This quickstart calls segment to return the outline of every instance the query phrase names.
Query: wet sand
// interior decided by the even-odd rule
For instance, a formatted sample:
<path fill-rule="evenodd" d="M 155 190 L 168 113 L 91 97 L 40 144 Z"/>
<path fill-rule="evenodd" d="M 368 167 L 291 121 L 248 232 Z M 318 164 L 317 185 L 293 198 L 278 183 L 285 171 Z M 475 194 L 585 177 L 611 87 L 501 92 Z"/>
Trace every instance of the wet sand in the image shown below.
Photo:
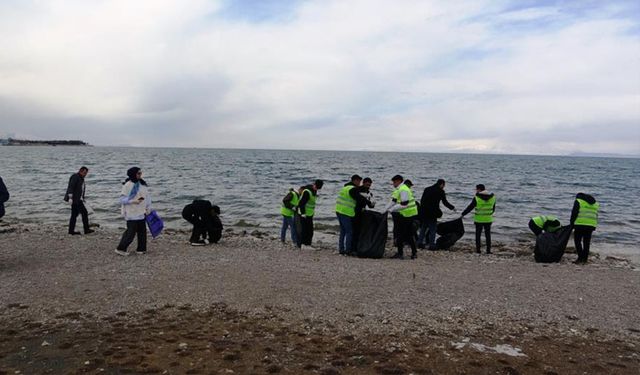
<path fill-rule="evenodd" d="M 226 232 L 221 244 L 204 247 L 189 247 L 186 233 L 170 232 L 149 243 L 149 254 L 120 257 L 114 253 L 120 232 L 102 229 L 88 236 L 67 236 L 63 228 L 5 228 L 0 235 L 0 373 L 119 373 L 222 374 L 226 373 L 355 374 L 562 374 L 595 373 L 636 374 L 640 369 L 640 273 L 635 266 L 616 258 L 596 259 L 587 266 L 572 265 L 575 254 L 567 254 L 561 263 L 550 265 L 535 264 L 527 245 L 496 245 L 497 254 L 476 256 L 464 241 L 451 252 L 420 252 L 418 260 L 378 260 L 347 258 L 334 254 L 333 244 L 320 244 L 316 250 L 296 250 L 265 233 Z"/>

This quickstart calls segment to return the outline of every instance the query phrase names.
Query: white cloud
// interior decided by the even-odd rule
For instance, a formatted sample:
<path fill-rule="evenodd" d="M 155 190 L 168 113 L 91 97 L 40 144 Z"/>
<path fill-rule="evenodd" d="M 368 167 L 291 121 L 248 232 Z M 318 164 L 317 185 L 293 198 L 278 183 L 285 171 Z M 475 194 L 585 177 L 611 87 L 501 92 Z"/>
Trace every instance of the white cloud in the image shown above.
<path fill-rule="evenodd" d="M 0 45 L 5 52 L 0 57 L 0 101 L 11 102 L 11 111 L 0 105 L 0 113 L 16 121 L 0 123 L 0 131 L 29 135 L 78 132 L 78 127 L 65 127 L 65 118 L 97 125 L 81 134 L 96 144 L 175 145 L 187 146 L 409 150 L 418 151 L 471 150 L 493 152 L 562 153 L 574 151 L 640 153 L 636 130 L 640 117 L 640 51 L 637 19 L 618 19 L 610 9 L 571 15 L 555 6 L 502 12 L 498 3 L 474 1 L 465 2 L 311 1 L 302 3 L 285 22 L 250 22 L 219 17 L 220 3 L 208 1 L 83 1 L 11 2 L 0 4 Z M 594 124 L 616 129 L 619 138 L 599 142 L 597 134 L 577 142 L 570 131 L 595 131 Z M 536 141 L 521 142 L 529 134 L 535 134 Z M 21 116 L 19 108 L 38 108 Z M 558 24 L 535 23 L 561 18 Z M 559 138 L 558 128 L 571 130 Z"/>

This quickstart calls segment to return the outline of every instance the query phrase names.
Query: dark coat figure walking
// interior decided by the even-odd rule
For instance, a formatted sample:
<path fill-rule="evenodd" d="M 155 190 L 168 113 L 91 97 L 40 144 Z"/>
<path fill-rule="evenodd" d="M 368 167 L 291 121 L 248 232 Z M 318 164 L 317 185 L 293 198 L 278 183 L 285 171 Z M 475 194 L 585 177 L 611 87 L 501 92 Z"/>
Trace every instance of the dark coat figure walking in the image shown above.
<path fill-rule="evenodd" d="M 86 234 L 94 232 L 89 226 L 88 212 L 84 204 L 85 194 L 85 182 L 84 180 L 88 173 L 88 167 L 82 166 L 79 171 L 70 177 L 67 190 L 63 200 L 71 204 L 71 215 L 69 223 L 68 233 L 72 235 L 78 235 L 82 233 L 75 231 L 77 216 L 81 214 L 84 232 Z"/>
<path fill-rule="evenodd" d="M 190 204 L 186 205 L 182 211 L 182 215 L 184 219 L 193 225 L 192 234 L 190 238 L 190 242 L 192 246 L 202 246 L 206 244 L 204 240 L 208 237 L 209 243 L 216 243 L 220 240 L 223 228 L 220 220 L 218 216 L 220 212 L 219 207 L 214 205 L 208 200 L 195 200 Z"/>
<path fill-rule="evenodd" d="M 455 207 L 446 200 L 446 193 L 444 189 L 445 185 L 445 180 L 439 178 L 436 183 L 429 187 L 425 188 L 422 197 L 421 197 L 419 214 L 421 221 L 421 225 L 420 234 L 418 240 L 418 246 L 421 248 L 425 248 L 425 240 L 428 233 L 428 242 L 430 250 L 435 250 L 435 240 L 437 228 L 437 220 L 444 214 L 440 208 L 440 201 L 450 210 L 455 210 Z"/>
<path fill-rule="evenodd" d="M 5 184 L 4 183 L 1 177 L 0 178 L 0 218 L 2 218 L 5 214 L 5 212 L 4 203 L 8 201 L 10 197 L 10 195 Z"/>
<path fill-rule="evenodd" d="M 570 222 L 574 229 L 574 242 L 578 258 L 575 262 L 577 264 L 583 264 L 587 263 L 590 249 L 590 244 L 593 231 L 597 228 L 598 220 L 599 204 L 593 196 L 583 193 L 577 193 L 572 212 Z"/>

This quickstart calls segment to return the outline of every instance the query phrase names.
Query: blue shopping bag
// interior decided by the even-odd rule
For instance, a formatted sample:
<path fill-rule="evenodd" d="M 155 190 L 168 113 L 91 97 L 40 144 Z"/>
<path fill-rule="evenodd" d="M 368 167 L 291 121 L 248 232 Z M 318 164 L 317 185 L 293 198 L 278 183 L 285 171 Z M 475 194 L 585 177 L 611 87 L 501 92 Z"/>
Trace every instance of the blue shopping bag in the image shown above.
<path fill-rule="evenodd" d="M 155 238 L 160 235 L 164 227 L 164 224 L 162 220 L 155 210 L 152 210 L 145 218 L 150 231 L 153 238 Z"/>

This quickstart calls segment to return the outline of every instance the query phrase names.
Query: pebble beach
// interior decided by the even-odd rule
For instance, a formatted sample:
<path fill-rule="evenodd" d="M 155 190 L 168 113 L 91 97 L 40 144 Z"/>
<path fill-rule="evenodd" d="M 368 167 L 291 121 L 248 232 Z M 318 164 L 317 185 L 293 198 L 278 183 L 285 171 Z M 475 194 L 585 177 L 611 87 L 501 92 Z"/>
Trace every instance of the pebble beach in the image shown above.
<path fill-rule="evenodd" d="M 313 249 L 300 250 L 279 241 L 273 233 L 227 228 L 220 243 L 202 247 L 189 247 L 185 231 L 169 230 L 149 243 L 148 254 L 120 257 L 113 252 L 121 234 L 118 230 L 99 228 L 91 235 L 67 236 L 63 227 L 18 226 L 4 223 L 0 229 L 0 373 L 118 373 L 215 374 L 229 373 L 352 374 L 569 374 L 596 373 L 637 374 L 640 369 L 640 273 L 637 266 L 621 258 L 594 256 L 587 266 L 574 265 L 575 254 L 567 254 L 559 264 L 535 264 L 529 244 L 496 244 L 493 255 L 475 255 L 471 244 L 463 241 L 447 252 L 420 251 L 417 260 L 365 259 L 338 256 L 331 236 L 319 234 Z M 387 243 L 387 257 L 394 253 Z"/>

